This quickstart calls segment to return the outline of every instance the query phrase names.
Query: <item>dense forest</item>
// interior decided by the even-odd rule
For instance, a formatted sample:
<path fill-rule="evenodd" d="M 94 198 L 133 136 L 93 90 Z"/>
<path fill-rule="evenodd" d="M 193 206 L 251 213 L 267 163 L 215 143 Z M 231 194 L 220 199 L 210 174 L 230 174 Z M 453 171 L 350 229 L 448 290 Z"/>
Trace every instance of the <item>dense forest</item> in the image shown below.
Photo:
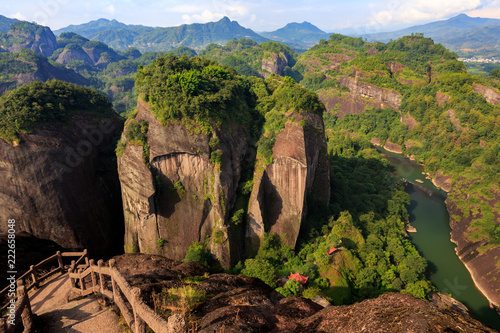
<path fill-rule="evenodd" d="M 74 71 L 88 80 L 91 89 L 55 81 L 30 83 L 5 94 L 0 100 L 0 137 L 10 142 L 17 141 L 19 133 L 28 133 L 38 126 L 67 119 L 69 111 L 97 111 L 109 108 L 111 100 L 116 111 L 130 116 L 126 136 L 129 141 L 146 146 L 147 124 L 133 119 L 138 96 L 151 104 L 153 113 L 164 126 L 173 121 L 181 121 L 192 130 L 208 134 L 236 123 L 249 130 L 257 155 L 257 162 L 268 166 L 272 161 L 274 140 L 283 127 L 287 111 L 322 113 L 328 135 L 328 156 L 331 168 L 331 199 L 327 208 L 310 202 L 309 214 L 296 248 L 289 248 L 278 235 L 267 233 L 256 256 L 242 261 L 228 272 L 258 277 L 285 296 L 294 294 L 313 299 L 319 295 L 336 304 L 346 304 L 389 291 L 401 291 L 426 300 L 433 288 L 425 276 L 427 264 L 404 234 L 409 197 L 400 181 L 392 175 L 388 163 L 375 150 L 370 140 L 374 138 L 399 145 L 404 153 L 425 165 L 426 171 L 432 174 L 439 172 L 453 177 L 454 190 L 449 198 L 457 201 L 464 216 L 475 216 L 474 226 L 467 234 L 470 239 L 483 241 L 481 252 L 500 245 L 499 206 L 491 201 L 499 193 L 500 149 L 500 107 L 488 102 L 480 92 L 489 89 L 498 92 L 500 87 L 498 70 L 492 70 L 489 77 L 470 75 L 454 53 L 417 33 L 388 43 L 368 43 L 362 39 L 335 34 L 300 55 L 287 46 L 276 42 L 257 43 L 246 39 L 232 40 L 224 46 L 211 44 L 197 56 L 194 50 L 182 47 L 170 52 L 149 52 L 143 54 L 133 47 L 118 53 L 103 43 L 93 41 L 73 33 L 62 33 L 57 40 L 58 49 L 48 59 L 53 67 Z M 316 94 L 343 98 L 354 92 L 345 83 L 346 78 L 400 94 L 401 102 L 397 108 L 368 107 L 361 113 L 338 116 L 339 104 L 327 110 Z M 23 49 L 20 53 L 0 52 L 0 77 L 6 81 L 35 71 L 41 56 Z M 222 269 L 210 257 L 206 242 L 193 243 L 185 258 L 206 264 L 216 271 Z M 244 200 L 234 209 L 234 224 L 244 223 L 251 176 L 243 175 L 239 190 Z M 263 70 L 263 60 L 271 60 L 274 54 L 285 63 L 280 77 Z M 310 279 L 305 288 L 295 281 L 280 279 L 298 271 Z M 38 27 L 22 24 L 13 28 L 36 34 Z M 2 33 L 5 45 L 13 45 L 17 41 Z M 91 96 L 91 104 L 79 103 L 82 95 Z M 40 105 L 32 103 L 34 97 L 44 102 Z M 403 117 L 411 120 L 411 126 L 401 121 Z M 333 246 L 337 249 L 332 255 L 326 254 Z M 123 146 L 118 146 L 117 154 L 123 153 Z M 214 140 L 213 151 L 218 147 Z"/>
<path fill-rule="evenodd" d="M 295 249 L 286 245 L 278 234 L 266 235 L 256 256 L 242 261 L 227 272 L 243 274 L 260 278 L 286 296 L 294 294 L 313 299 L 319 295 L 336 304 L 346 304 L 369 297 L 375 297 L 387 291 L 401 291 L 426 299 L 433 288 L 425 278 L 426 262 L 406 238 L 404 229 L 408 214 L 406 207 L 409 203 L 409 196 L 404 192 L 402 183 L 392 176 L 387 162 L 375 152 L 368 140 L 351 139 L 340 132 L 331 133 L 328 147 L 332 178 L 332 199 L 328 207 L 309 202 L 311 212 L 300 235 L 299 245 Z M 290 78 L 271 76 L 266 80 L 241 76 L 232 70 L 207 59 L 169 56 L 159 58 L 150 65 L 140 69 L 136 83 L 140 96 L 150 103 L 156 118 L 166 125 L 170 121 L 191 122 L 189 128 L 198 129 L 209 134 L 215 129 L 228 128 L 228 124 L 235 123 L 252 128 L 254 144 L 257 151 L 257 166 L 272 163 L 274 139 L 284 127 L 285 119 L 291 119 L 289 112 L 323 114 L 326 110 L 315 94 L 299 86 Z M 185 258 L 189 261 L 198 261 L 217 271 L 220 267 L 211 257 L 207 242 L 193 243 Z M 131 119 L 126 135 L 132 140 L 147 132 L 147 128 Z M 282 283 L 282 278 L 298 272 L 310 278 L 305 289 L 296 281 L 292 280 Z M 245 204 L 239 204 L 234 209 L 233 224 L 244 223 Z M 240 188 L 243 200 L 248 200 L 248 181 L 244 176 Z M 331 255 L 326 254 L 333 247 L 339 247 L 338 253 Z M 231 118 L 235 113 L 239 117 Z"/>
<path fill-rule="evenodd" d="M 36 81 L 25 85 L 8 93 L 0 98 L 0 137 L 10 143 L 19 141 L 18 134 L 23 133 L 30 133 L 36 128 L 52 123 L 68 121 L 71 114 L 82 112 L 90 112 L 105 115 L 113 115 L 111 104 L 105 96 L 91 89 L 80 86 L 59 81 L 54 80 L 44 83 Z"/>
<path fill-rule="evenodd" d="M 328 112 L 325 119 L 330 128 L 359 134 L 369 139 L 378 138 L 382 143 L 388 140 L 401 146 L 402 151 L 425 165 L 426 171 L 433 175 L 437 172 L 453 176 L 456 190 L 450 196 L 451 200 L 457 198 L 465 217 L 475 215 L 474 229 L 468 234 L 471 240 L 485 240 L 482 252 L 499 244 L 499 224 L 495 222 L 495 214 L 500 213 L 499 207 L 487 203 L 498 192 L 500 156 L 500 107 L 488 102 L 480 92 L 489 89 L 499 92 L 500 85 L 494 70 L 488 78 L 468 74 L 463 63 L 456 60 L 456 55 L 429 39 L 417 34 L 385 44 L 377 43 L 371 44 L 355 38 L 333 35 L 329 41 L 323 41 L 303 55 L 296 66 L 306 66 L 315 59 L 339 53 L 342 49 L 345 54 L 355 56 L 352 60 L 342 62 L 336 70 L 323 71 L 308 66 L 309 71 L 304 75 L 303 84 L 315 90 L 328 90 L 340 93 L 347 87 L 339 88 L 339 77 L 352 75 L 353 70 L 358 71 L 357 80 L 400 93 L 403 98 L 398 110 L 369 108 L 365 112 L 337 118 L 333 109 Z M 413 118 L 411 128 L 401 122 L 402 116 Z M 398 62 L 401 66 L 393 72 L 388 64 Z M 369 55 L 366 51 L 373 47 L 378 53 Z M 319 75 L 325 76 L 322 80 L 316 80 Z M 469 197 L 469 201 L 458 199 Z"/>

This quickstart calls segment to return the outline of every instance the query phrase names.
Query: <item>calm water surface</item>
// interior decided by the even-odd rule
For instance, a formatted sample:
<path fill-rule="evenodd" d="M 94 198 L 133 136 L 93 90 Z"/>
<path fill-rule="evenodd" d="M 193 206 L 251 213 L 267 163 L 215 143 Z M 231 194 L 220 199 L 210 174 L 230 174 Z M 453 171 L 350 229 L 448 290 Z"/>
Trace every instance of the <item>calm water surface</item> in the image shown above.
<path fill-rule="evenodd" d="M 469 273 L 464 265 L 458 258 L 455 252 L 455 244 L 450 241 L 450 235 L 449 216 L 445 206 L 446 193 L 433 185 L 431 181 L 426 179 L 421 166 L 403 156 L 380 150 L 396 169 L 399 175 L 409 181 L 406 191 L 410 194 L 411 204 L 408 210 L 410 214 L 410 224 L 416 228 L 418 232 L 410 234 L 410 239 L 429 264 L 431 272 L 430 279 L 440 292 L 450 294 L 456 299 L 465 304 L 471 311 L 474 317 L 484 323 L 500 331 L 500 317 L 495 311 L 490 309 L 488 301 L 475 286 Z M 415 180 L 423 180 L 423 185 Z"/>

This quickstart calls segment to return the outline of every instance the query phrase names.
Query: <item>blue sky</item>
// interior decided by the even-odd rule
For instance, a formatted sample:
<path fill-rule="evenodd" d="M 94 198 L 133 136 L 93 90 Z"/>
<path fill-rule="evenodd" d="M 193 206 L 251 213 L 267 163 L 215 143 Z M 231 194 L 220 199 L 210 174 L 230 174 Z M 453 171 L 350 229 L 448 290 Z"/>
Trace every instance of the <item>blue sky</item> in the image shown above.
<path fill-rule="evenodd" d="M 150 26 L 175 26 L 186 23 L 201 23 L 216 21 L 225 16 L 237 21 L 242 25 L 257 31 L 273 31 L 290 22 L 308 21 L 325 31 L 329 32 L 350 30 L 361 34 L 366 33 L 388 31 L 423 23 L 444 19 L 463 13 L 476 17 L 500 18 L 500 0 L 326 0 L 313 0 L 303 1 L 299 0 L 277 1 L 252 0 L 248 1 L 230 0 L 186 0 L 182 1 L 166 0 L 89 0 L 83 1 L 73 0 L 15 0 L 1 6 L 0 15 L 36 22 L 50 27 L 54 30 L 72 24 L 81 24 L 100 18 L 115 19 L 126 24 L 140 24 Z"/>

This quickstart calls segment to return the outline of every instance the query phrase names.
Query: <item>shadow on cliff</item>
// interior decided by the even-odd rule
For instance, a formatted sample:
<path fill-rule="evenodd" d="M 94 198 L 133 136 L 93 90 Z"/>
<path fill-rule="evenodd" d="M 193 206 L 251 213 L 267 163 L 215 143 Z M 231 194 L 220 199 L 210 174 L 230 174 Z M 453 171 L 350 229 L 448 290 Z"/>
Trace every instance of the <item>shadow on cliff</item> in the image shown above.
<path fill-rule="evenodd" d="M 265 201 L 265 209 L 264 213 L 265 223 L 265 232 L 269 232 L 278 220 L 282 212 L 283 208 L 283 199 L 275 185 L 272 184 L 268 177 L 266 173 L 264 173 L 263 180 L 265 187 L 265 193 L 264 197 Z"/>
<path fill-rule="evenodd" d="M 166 218 L 170 218 L 175 211 L 175 207 L 182 199 L 179 193 L 186 190 L 183 187 L 181 188 L 182 185 L 177 185 L 178 189 L 177 189 L 175 184 L 169 179 L 161 175 L 155 175 L 155 186 L 156 190 L 155 197 L 155 205 L 157 209 L 157 213 L 162 216 Z"/>

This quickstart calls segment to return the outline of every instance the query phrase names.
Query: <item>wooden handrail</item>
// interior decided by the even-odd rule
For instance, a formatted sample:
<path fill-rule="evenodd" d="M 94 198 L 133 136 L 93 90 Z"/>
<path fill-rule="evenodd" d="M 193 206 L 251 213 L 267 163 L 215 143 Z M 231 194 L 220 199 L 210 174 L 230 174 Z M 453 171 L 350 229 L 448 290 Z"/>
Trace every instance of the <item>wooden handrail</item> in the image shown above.
<path fill-rule="evenodd" d="M 22 280 L 17 282 L 17 300 L 12 308 L 8 312 L 6 318 L 0 318 L 0 328 L 2 332 L 9 333 L 14 333 L 19 322 L 22 321 L 24 328 L 24 332 L 32 332 L 34 327 L 33 324 L 33 319 L 30 302 L 29 298 Z"/>
<path fill-rule="evenodd" d="M 26 293 L 45 280 L 49 277 L 59 272 L 64 273 L 63 257 L 79 257 L 78 261 L 88 261 L 88 257 L 87 250 L 80 252 L 62 252 L 58 251 L 53 255 L 43 260 L 37 264 L 31 266 L 29 270 L 15 280 L 17 284 L 20 281 L 24 281 L 27 277 L 32 276 L 33 282 L 25 287 Z M 58 267 L 44 275 L 40 277 L 37 277 L 37 272 L 39 268 L 56 259 L 58 263 Z M 9 285 L 0 291 L 0 304 L 3 304 L 3 299 L 8 291 L 9 289 Z M 3 311 L 8 305 L 8 303 L 0 307 L 0 311 Z"/>
<path fill-rule="evenodd" d="M 140 296 L 140 289 L 132 287 L 115 267 L 115 262 L 112 258 L 109 262 L 109 267 L 104 266 L 101 259 L 96 266 L 92 260 L 89 266 L 85 271 L 74 272 L 70 269 L 69 275 L 74 290 L 82 293 L 86 293 L 81 288 L 85 279 L 93 275 L 92 282 L 85 290 L 98 290 L 100 294 L 111 299 L 119 308 L 125 320 L 133 333 L 146 333 L 146 325 L 155 332 L 160 333 L 169 333 L 168 322 L 157 314 L 155 311 L 145 304 Z M 109 292 L 104 284 L 103 275 L 111 277 L 111 284 L 112 292 Z M 131 305 L 132 310 L 128 309 L 127 302 Z M 80 288 L 75 287 L 78 283 Z"/>
<path fill-rule="evenodd" d="M 169 326 L 170 319 L 179 319 L 177 314 L 172 316 L 167 321 L 161 317 L 142 300 L 140 289 L 135 287 L 131 287 L 124 277 L 115 267 L 115 260 L 111 259 L 108 266 L 104 266 L 104 262 L 100 259 L 96 266 L 93 260 L 89 260 L 87 249 L 82 252 L 59 252 L 35 265 L 31 266 L 30 270 L 17 279 L 18 286 L 18 292 L 16 304 L 16 321 L 22 320 L 24 326 L 31 329 L 33 320 L 27 292 L 36 285 L 55 273 L 60 272 L 64 273 L 65 269 L 62 259 L 64 257 L 79 257 L 77 261 L 73 260 L 68 271 L 70 282 L 73 290 L 85 295 L 98 292 L 105 297 L 111 300 L 117 305 L 130 328 L 133 333 L 145 333 L 147 326 L 157 333 L 171 333 Z M 40 277 L 36 276 L 37 268 L 56 259 L 59 267 Z M 15 326 L 9 325 L 6 318 L 0 318 L 0 330 L 9 333 L 13 332 Z M 25 286 L 23 280 L 31 274 L 34 278 L 30 286 Z M 111 277 L 111 291 L 107 289 L 104 276 Z M 10 286 L 0 292 L 0 297 L 4 296 Z M 89 275 L 91 282 L 87 283 Z M 9 303 L 3 307 L 4 310 Z M 130 304 L 131 310 L 127 304 Z"/>

